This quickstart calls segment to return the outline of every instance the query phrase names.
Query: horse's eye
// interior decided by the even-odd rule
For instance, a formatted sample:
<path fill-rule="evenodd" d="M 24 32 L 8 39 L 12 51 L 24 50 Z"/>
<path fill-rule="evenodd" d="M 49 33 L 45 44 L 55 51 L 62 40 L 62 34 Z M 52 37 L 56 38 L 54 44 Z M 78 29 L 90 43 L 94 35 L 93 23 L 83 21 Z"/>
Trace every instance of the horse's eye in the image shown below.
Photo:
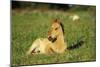
<path fill-rule="evenodd" d="M 56 31 L 58 28 L 55 28 Z"/>

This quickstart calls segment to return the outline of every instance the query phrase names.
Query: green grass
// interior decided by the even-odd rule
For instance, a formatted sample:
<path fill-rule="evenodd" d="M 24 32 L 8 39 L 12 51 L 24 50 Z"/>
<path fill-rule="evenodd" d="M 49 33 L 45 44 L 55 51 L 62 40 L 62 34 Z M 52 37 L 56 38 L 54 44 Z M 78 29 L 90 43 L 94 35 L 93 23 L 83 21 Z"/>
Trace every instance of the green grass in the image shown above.
<path fill-rule="evenodd" d="M 88 11 L 79 11 L 73 12 L 79 15 L 81 20 L 74 22 L 69 18 L 68 13 L 71 13 L 69 12 L 53 11 L 43 12 L 35 11 L 37 12 L 31 11 L 32 12 L 27 12 L 23 11 L 22 13 L 18 13 L 12 14 L 12 24 L 11 22 L 12 28 L 12 39 L 11 43 L 12 49 L 12 64 L 15 65 L 25 65 L 40 64 L 57 63 L 71 62 L 82 61 L 95 61 L 96 59 L 96 33 L 95 24 L 96 24 L 95 20 L 95 16 L 91 15 Z M 74 42 L 79 38 L 82 36 L 84 36 L 84 43 L 81 47 L 71 50 L 64 52 L 66 53 L 60 54 L 44 55 L 45 54 L 37 55 L 32 56 L 34 55 L 27 56 L 25 55 L 27 50 L 28 50 L 34 40 L 38 38 L 43 38 L 47 37 L 47 32 L 51 26 L 52 21 L 56 18 L 59 18 L 63 24 L 64 25 L 65 33 L 64 38 L 65 36 L 65 41 L 69 42 L 68 43 L 68 46 L 71 46 L 73 42 Z"/>

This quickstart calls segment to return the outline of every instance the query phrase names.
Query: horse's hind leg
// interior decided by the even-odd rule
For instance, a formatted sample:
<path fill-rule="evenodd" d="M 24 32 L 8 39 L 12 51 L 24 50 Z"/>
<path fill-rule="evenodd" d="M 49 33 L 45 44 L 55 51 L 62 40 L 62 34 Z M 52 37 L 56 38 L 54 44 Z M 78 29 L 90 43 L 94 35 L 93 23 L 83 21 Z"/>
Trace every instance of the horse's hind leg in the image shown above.
<path fill-rule="evenodd" d="M 27 53 L 27 55 L 28 55 L 34 52 L 35 50 L 38 46 L 37 44 L 32 44 L 32 45 L 29 49 Z"/>
<path fill-rule="evenodd" d="M 27 55 L 28 55 L 35 52 L 35 49 L 36 51 L 39 47 L 39 40 L 37 40 L 34 42 L 33 43 L 29 49 L 27 53 Z"/>

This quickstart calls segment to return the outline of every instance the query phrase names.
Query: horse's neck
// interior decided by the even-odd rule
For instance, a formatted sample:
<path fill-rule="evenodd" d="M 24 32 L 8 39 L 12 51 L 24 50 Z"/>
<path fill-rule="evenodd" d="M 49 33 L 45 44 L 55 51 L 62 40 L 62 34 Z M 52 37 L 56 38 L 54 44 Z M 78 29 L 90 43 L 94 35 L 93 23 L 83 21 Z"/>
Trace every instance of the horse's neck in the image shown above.
<path fill-rule="evenodd" d="M 57 45 L 64 45 L 64 37 L 62 33 L 61 35 L 57 37 L 57 39 L 55 43 Z"/>

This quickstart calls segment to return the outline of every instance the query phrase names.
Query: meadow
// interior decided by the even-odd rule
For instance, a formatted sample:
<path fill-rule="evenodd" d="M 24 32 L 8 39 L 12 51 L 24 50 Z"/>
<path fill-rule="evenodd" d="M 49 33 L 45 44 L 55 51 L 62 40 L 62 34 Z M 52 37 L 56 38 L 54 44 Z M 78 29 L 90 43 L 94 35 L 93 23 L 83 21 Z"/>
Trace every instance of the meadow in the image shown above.
<path fill-rule="evenodd" d="M 78 62 L 83 61 L 95 61 L 96 59 L 96 20 L 96 16 L 95 16 L 88 11 L 73 11 L 75 10 L 69 11 L 62 11 L 52 10 L 47 11 L 31 10 L 32 11 L 24 10 L 19 11 L 15 10 L 12 10 L 12 14 L 11 31 L 11 61 L 12 65 L 30 65 L 43 64 L 60 63 Z M 26 53 L 29 48 L 32 44 L 32 42 L 38 38 L 45 38 L 47 37 L 47 33 L 49 29 L 51 26 L 51 24 L 55 18 L 57 18 L 61 21 L 64 26 L 65 34 L 64 33 L 65 40 L 68 44 L 68 46 L 72 46 L 80 37 L 84 37 L 81 39 L 84 39 L 84 44 L 78 48 L 72 49 L 73 50 L 69 50 L 62 54 L 51 54 L 46 55 L 42 54 L 36 55 L 32 55 L 26 56 Z M 71 21 L 73 20 L 68 17 L 72 14 L 78 14 L 80 16 L 80 20 L 78 21 Z"/>

